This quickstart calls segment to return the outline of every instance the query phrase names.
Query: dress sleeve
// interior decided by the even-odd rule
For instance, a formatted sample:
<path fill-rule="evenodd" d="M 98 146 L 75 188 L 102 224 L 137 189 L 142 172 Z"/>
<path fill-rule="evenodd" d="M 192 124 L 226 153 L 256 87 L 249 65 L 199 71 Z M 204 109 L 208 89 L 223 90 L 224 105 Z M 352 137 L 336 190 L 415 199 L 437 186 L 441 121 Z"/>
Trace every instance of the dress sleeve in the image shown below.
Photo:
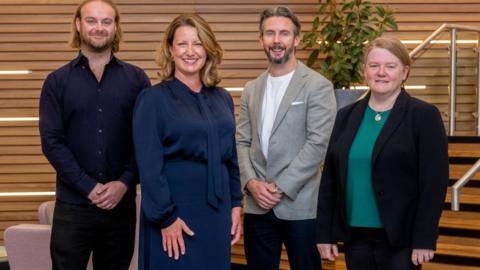
<path fill-rule="evenodd" d="M 236 133 L 234 130 L 232 138 L 232 150 L 233 152 L 231 157 L 226 163 L 228 168 L 230 180 L 230 193 L 231 197 L 232 207 L 241 207 L 242 205 L 243 195 L 241 189 L 239 168 L 238 161 L 235 134 Z M 233 100 L 229 93 L 226 91 L 227 97 L 227 101 L 232 114 L 232 118 L 235 123 L 234 105 Z"/>
<path fill-rule="evenodd" d="M 177 218 L 176 207 L 171 197 L 167 181 L 162 172 L 164 163 L 162 137 L 163 122 L 158 111 L 160 99 L 155 95 L 155 89 L 145 89 L 139 96 L 135 105 L 133 121 L 133 131 L 135 154 L 138 166 L 142 196 L 141 207 L 147 219 L 163 228 L 170 226 Z"/>

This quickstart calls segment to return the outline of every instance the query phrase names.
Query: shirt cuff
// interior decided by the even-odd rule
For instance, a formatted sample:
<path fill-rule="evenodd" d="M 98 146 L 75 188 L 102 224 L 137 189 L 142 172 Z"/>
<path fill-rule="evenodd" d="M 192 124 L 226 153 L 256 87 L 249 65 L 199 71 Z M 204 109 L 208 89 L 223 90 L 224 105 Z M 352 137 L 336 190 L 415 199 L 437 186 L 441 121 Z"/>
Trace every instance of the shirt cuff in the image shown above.
<path fill-rule="evenodd" d="M 232 201 L 232 208 L 239 207 L 243 207 L 242 200 L 237 200 L 239 201 L 235 200 L 237 201 Z"/>
<path fill-rule="evenodd" d="M 135 181 L 135 177 L 133 173 L 129 171 L 126 171 L 120 176 L 119 181 L 123 182 L 127 187 L 129 189 L 134 185 Z"/>
<path fill-rule="evenodd" d="M 83 194 L 86 199 L 97 184 L 97 181 L 96 181 L 92 178 L 86 174 L 81 178 L 81 179 L 78 184 L 77 187 L 81 194 Z"/>
<path fill-rule="evenodd" d="M 168 218 L 162 222 L 160 224 L 161 229 L 163 229 L 169 227 L 171 225 L 177 220 L 178 217 L 175 213 L 173 214 Z"/>

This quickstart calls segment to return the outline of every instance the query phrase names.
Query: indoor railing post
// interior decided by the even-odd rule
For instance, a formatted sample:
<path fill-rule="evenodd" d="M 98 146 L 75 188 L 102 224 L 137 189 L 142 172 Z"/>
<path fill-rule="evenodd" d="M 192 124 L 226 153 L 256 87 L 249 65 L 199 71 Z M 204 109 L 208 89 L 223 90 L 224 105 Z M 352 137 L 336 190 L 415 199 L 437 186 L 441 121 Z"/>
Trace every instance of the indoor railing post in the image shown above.
<path fill-rule="evenodd" d="M 455 117 L 456 119 L 456 76 L 457 50 L 456 44 L 457 34 L 457 29 L 452 27 L 451 31 L 450 54 L 450 77 L 449 96 L 450 94 L 449 103 L 449 136 L 453 136 L 456 129 Z"/>
<path fill-rule="evenodd" d="M 477 34 L 478 38 L 477 37 L 477 42 L 476 53 L 477 57 L 476 78 L 476 111 L 475 115 L 476 121 L 476 135 L 480 137 L 480 36 L 478 32 Z"/>

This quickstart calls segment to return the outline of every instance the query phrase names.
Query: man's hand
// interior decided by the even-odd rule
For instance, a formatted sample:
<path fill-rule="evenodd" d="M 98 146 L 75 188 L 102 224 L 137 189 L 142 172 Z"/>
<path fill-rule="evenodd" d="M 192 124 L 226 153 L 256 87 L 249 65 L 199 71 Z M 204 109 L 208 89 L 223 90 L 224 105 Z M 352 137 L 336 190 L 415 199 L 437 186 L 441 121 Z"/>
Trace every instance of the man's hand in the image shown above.
<path fill-rule="evenodd" d="M 233 245 L 240 240 L 242 224 L 241 223 L 241 207 L 235 207 L 233 208 L 232 209 L 232 214 L 231 212 L 232 217 L 232 221 L 231 234 L 232 238 L 231 243 L 231 245 Z"/>
<path fill-rule="evenodd" d="M 163 250 L 169 254 L 167 255 L 171 258 L 173 255 L 175 260 L 178 260 L 180 258 L 180 254 L 184 255 L 186 251 L 185 243 L 183 239 L 183 232 L 192 237 L 195 234 L 193 232 L 181 218 L 177 218 L 177 220 L 168 227 L 161 229 Z"/>
<path fill-rule="evenodd" d="M 89 194 L 88 197 L 91 201 L 97 200 L 100 196 L 100 194 L 104 191 L 103 184 L 99 183 L 98 182 Z"/>
<path fill-rule="evenodd" d="M 275 184 L 257 180 L 255 179 L 250 179 L 247 184 L 246 187 L 257 203 L 261 207 L 265 209 L 271 209 L 279 203 L 283 197 L 283 193 L 278 192 L 278 190 Z"/>
<path fill-rule="evenodd" d="M 96 198 L 91 199 L 94 204 L 101 209 L 110 210 L 116 207 L 123 197 L 126 192 L 128 188 L 124 183 L 118 180 L 117 180 L 106 183 L 96 192 L 99 192 Z"/>

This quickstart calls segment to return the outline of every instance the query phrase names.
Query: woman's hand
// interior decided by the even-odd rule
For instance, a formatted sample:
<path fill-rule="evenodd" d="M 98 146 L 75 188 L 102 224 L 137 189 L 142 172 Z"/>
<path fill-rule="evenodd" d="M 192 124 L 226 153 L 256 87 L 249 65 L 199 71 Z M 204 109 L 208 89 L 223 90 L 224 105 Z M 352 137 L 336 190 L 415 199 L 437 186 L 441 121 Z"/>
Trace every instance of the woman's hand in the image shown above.
<path fill-rule="evenodd" d="M 338 255 L 338 246 L 335 244 L 317 244 L 317 248 L 320 254 L 321 258 L 321 259 L 325 259 L 331 261 L 335 261 L 335 259 Z"/>
<path fill-rule="evenodd" d="M 235 207 L 233 208 L 232 209 L 232 221 L 231 234 L 232 236 L 231 245 L 233 245 L 240 240 L 242 226 L 241 221 L 241 207 Z"/>
<path fill-rule="evenodd" d="M 178 260 L 180 255 L 184 255 L 186 250 L 185 245 L 183 238 L 184 231 L 187 235 L 192 236 L 194 235 L 193 231 L 189 228 L 183 220 L 178 217 L 175 222 L 168 227 L 161 229 L 163 250 L 169 254 L 167 255 L 171 258 L 173 254 L 175 260 Z"/>
<path fill-rule="evenodd" d="M 434 255 L 434 251 L 429 249 L 413 249 L 411 258 L 412 262 L 415 266 L 422 265 L 420 264 L 426 263 L 433 259 Z"/>

